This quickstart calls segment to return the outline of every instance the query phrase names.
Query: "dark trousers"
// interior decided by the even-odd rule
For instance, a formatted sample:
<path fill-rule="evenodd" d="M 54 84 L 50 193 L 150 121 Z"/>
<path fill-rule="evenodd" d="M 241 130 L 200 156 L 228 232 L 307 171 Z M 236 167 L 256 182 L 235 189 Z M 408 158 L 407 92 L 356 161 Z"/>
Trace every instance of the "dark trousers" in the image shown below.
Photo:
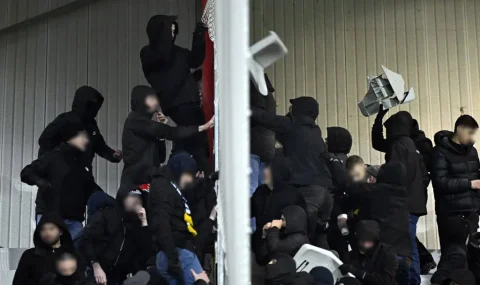
<path fill-rule="evenodd" d="M 185 151 L 192 155 L 196 162 L 199 171 L 204 171 L 206 175 L 211 174 L 211 167 L 208 160 L 209 156 L 208 140 L 206 132 L 201 132 L 194 136 L 181 140 L 174 141 L 173 144 L 172 153 L 183 151 Z M 187 103 L 189 104 L 184 104 L 171 108 L 168 112 L 168 114 L 173 121 L 179 126 L 197 126 L 202 125 L 206 122 L 200 104 L 198 103 Z"/>
<path fill-rule="evenodd" d="M 398 268 L 396 274 L 396 280 L 398 285 L 409 285 L 410 283 L 410 274 L 411 260 L 407 257 L 401 256 L 397 256 L 398 262 Z"/>
<path fill-rule="evenodd" d="M 328 188 L 316 185 L 310 185 L 308 186 L 298 186 L 297 190 L 305 198 L 308 221 L 308 231 L 310 240 L 313 245 L 325 249 L 329 249 L 327 238 L 327 233 L 328 223 L 333 205 L 333 199 Z"/>
<path fill-rule="evenodd" d="M 420 266 L 422 267 L 427 264 L 431 262 L 434 262 L 434 260 L 431 254 L 426 248 L 419 240 L 420 239 L 416 238 L 416 241 L 418 249 L 420 260 Z"/>
<path fill-rule="evenodd" d="M 478 228 L 479 216 L 477 212 L 464 212 L 462 213 L 454 213 L 443 215 L 437 215 L 437 221 L 440 244 L 442 255 L 447 250 L 450 245 L 455 244 L 459 245 L 466 251 L 466 241 L 469 235 L 470 234 L 476 232 Z"/>

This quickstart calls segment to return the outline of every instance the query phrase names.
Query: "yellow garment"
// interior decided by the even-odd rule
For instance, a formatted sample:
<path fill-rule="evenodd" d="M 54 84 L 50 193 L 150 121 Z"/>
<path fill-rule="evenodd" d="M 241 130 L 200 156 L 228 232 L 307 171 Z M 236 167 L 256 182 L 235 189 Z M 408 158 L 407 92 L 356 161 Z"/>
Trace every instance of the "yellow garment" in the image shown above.
<path fill-rule="evenodd" d="M 193 226 L 194 226 L 192 217 L 187 213 L 184 213 L 184 221 L 186 222 L 188 230 L 194 236 L 196 236 L 198 234 L 196 230 L 195 230 Z"/>
<path fill-rule="evenodd" d="M 359 210 L 360 209 L 355 209 L 357 210 L 354 210 L 353 214 L 357 216 L 358 216 Z"/>

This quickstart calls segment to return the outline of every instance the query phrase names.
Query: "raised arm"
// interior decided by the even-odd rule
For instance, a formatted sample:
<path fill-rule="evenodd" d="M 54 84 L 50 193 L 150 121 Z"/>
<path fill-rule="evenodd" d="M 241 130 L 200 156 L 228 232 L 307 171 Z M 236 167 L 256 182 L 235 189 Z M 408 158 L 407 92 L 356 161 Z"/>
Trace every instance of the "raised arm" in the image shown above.
<path fill-rule="evenodd" d="M 133 132 L 141 136 L 146 137 L 163 139 L 172 140 L 178 140 L 187 138 L 192 136 L 211 127 L 210 122 L 205 125 L 199 126 L 185 126 L 171 127 L 163 123 L 153 121 L 147 118 L 141 117 L 135 117 L 130 125 Z"/>
<path fill-rule="evenodd" d="M 251 110 L 251 119 L 253 122 L 263 126 L 264 127 L 273 131 L 280 134 L 288 132 L 292 126 L 292 120 L 285 116 L 281 116 L 269 113 L 264 110 L 260 108 L 252 107 Z"/>
<path fill-rule="evenodd" d="M 192 42 L 192 47 L 190 51 L 187 50 L 188 54 L 187 58 L 188 62 L 190 68 L 198 68 L 203 63 L 205 56 L 206 49 L 205 42 L 205 35 L 206 27 L 202 23 L 198 23 L 194 32 Z"/>
<path fill-rule="evenodd" d="M 383 111 L 383 107 L 380 108 L 382 108 L 377 115 L 374 122 L 372 129 L 371 136 L 372 142 L 372 146 L 375 150 L 386 153 L 388 147 L 387 140 L 384 138 L 383 133 L 383 118 L 388 111 L 388 109 Z"/>

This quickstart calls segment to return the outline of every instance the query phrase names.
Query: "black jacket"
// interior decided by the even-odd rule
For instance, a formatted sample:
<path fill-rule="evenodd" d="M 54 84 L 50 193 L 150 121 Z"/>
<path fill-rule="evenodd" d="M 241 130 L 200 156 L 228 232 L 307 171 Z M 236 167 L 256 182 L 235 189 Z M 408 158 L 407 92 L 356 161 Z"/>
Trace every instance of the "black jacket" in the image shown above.
<path fill-rule="evenodd" d="M 360 280 L 363 285 L 396 285 L 396 273 L 398 266 L 397 256 L 395 252 L 391 247 L 381 243 L 377 243 L 374 248 L 363 254 L 357 249 L 350 251 L 349 256 L 349 263 L 354 267 L 353 274 Z M 371 221 L 360 221 L 357 229 L 361 226 L 371 226 Z M 377 228 L 378 224 L 374 223 Z M 357 237 L 359 234 L 357 231 Z"/>
<path fill-rule="evenodd" d="M 41 156 L 30 164 L 25 167 L 21 172 L 21 181 L 29 185 L 35 185 L 40 178 L 50 182 L 51 188 L 38 190 L 36 200 L 36 214 L 42 214 L 45 212 L 58 212 L 65 219 L 71 219 L 77 221 L 83 221 L 87 202 L 92 193 L 102 190 L 95 182 L 88 163 L 85 160 L 84 153 L 66 143 L 62 143 L 52 151 Z"/>
<path fill-rule="evenodd" d="M 478 190 L 471 189 L 471 181 L 480 178 L 480 174 L 479 170 L 480 166 L 479 159 L 477 151 L 473 145 L 465 146 L 458 145 L 451 140 L 453 133 L 446 131 L 441 131 L 435 134 L 435 145 L 432 155 L 432 181 L 436 204 L 436 211 L 437 215 L 453 212 L 472 211 L 478 209 L 478 201 L 479 197 Z"/>
<path fill-rule="evenodd" d="M 268 129 L 252 120 L 250 121 L 250 144 L 251 146 L 250 153 L 259 156 L 263 162 L 269 162 L 275 157 L 275 134 L 272 130 Z M 250 81 L 250 104 L 252 108 L 259 108 L 272 115 L 276 115 L 276 102 L 273 95 L 274 89 L 269 80 L 267 75 L 265 73 L 265 78 L 268 90 L 268 94 L 265 96 L 261 94 L 252 79 Z"/>
<path fill-rule="evenodd" d="M 391 162 L 381 166 L 378 174 L 376 183 L 353 183 L 341 164 L 338 160 L 332 159 L 331 164 L 336 183 L 342 187 L 348 195 L 352 197 L 355 201 L 355 205 L 358 210 L 358 220 L 376 220 L 380 225 L 380 242 L 392 247 L 397 254 L 403 256 L 410 257 L 412 253 L 412 246 L 410 241 L 409 226 L 408 199 L 405 186 L 405 168 L 402 164 L 395 162 Z"/>
<path fill-rule="evenodd" d="M 426 215 L 427 188 L 429 183 L 429 176 L 423 161 L 422 155 L 418 151 L 414 141 L 410 138 L 411 132 L 412 119 L 409 113 L 404 111 L 400 111 L 389 118 L 385 123 L 387 134 L 388 149 L 385 156 L 386 162 L 400 162 L 406 167 L 406 185 L 408 196 L 408 206 L 410 214 L 414 214 L 419 216 Z"/>
<path fill-rule="evenodd" d="M 309 243 L 307 236 L 307 217 L 304 209 L 299 206 L 293 205 L 282 209 L 281 214 L 285 217 L 286 223 L 286 228 L 282 229 L 281 230 L 275 227 L 270 228 L 266 233 L 266 237 L 263 241 L 263 244 L 256 253 L 257 260 L 262 260 L 267 261 L 275 255 L 282 253 L 294 256 L 303 245 Z"/>
<path fill-rule="evenodd" d="M 118 163 L 120 160 L 112 155 L 116 152 L 108 146 L 100 132 L 95 118 L 103 103 L 104 99 L 102 95 L 94 88 L 87 86 L 83 86 L 76 90 L 72 106 L 72 111 L 60 114 L 44 129 L 38 141 L 39 145 L 39 149 L 38 156 L 55 149 L 62 141 L 62 131 L 67 124 L 81 124 L 89 134 L 90 142 L 85 155 L 87 165 L 91 168 L 92 163 L 95 153 L 112 162 Z"/>
<path fill-rule="evenodd" d="M 149 40 L 149 44 L 141 49 L 140 56 L 143 71 L 146 79 L 159 96 L 162 109 L 165 114 L 169 115 L 170 109 L 176 106 L 187 103 L 199 103 L 200 99 L 197 84 L 193 76 L 190 71 L 190 69 L 199 67 L 203 62 L 205 55 L 205 39 L 204 34 L 205 28 L 199 25 L 193 34 L 193 41 L 191 51 L 173 44 L 175 39 L 172 40 L 172 32 L 171 27 L 174 23 L 178 29 L 175 16 L 156 15 L 149 19 L 146 30 Z"/>
<path fill-rule="evenodd" d="M 96 285 L 96 283 L 88 280 L 85 275 L 85 272 L 79 272 L 79 270 L 78 269 L 75 273 L 70 276 L 63 276 L 59 274 L 51 273 L 44 275 L 44 276 L 40 282 L 40 285 Z"/>
<path fill-rule="evenodd" d="M 122 272 L 126 275 L 145 268 L 146 261 L 154 254 L 153 239 L 148 227 L 142 227 L 139 219 L 134 215 L 124 213 L 119 201 L 115 207 L 108 207 L 98 211 L 89 219 L 89 222 L 85 228 L 80 249 L 83 255 L 89 264 L 93 262 L 99 262 L 103 270 L 108 273 L 114 268 L 117 273 Z M 117 195 L 117 201 L 122 199 L 123 192 Z"/>
<path fill-rule="evenodd" d="M 315 120 L 318 115 L 318 104 L 312 97 L 301 97 L 291 100 L 292 106 L 292 113 L 288 116 L 279 116 L 271 114 L 259 108 L 252 108 L 252 121 L 276 132 L 277 138 L 283 146 L 283 156 L 291 161 L 292 176 L 289 183 L 293 185 L 317 185 L 327 187 L 332 186 L 330 174 L 322 157 L 326 151 L 325 143 L 323 140 L 320 128 L 316 125 Z"/>
<path fill-rule="evenodd" d="M 420 130 L 418 122 L 414 119 L 412 124 L 411 131 L 411 136 L 410 136 L 414 142 L 418 150 L 422 156 L 424 164 L 428 171 L 429 172 L 431 172 L 431 156 L 433 149 L 433 145 L 432 141 L 428 138 L 426 136 L 424 131 Z"/>
<path fill-rule="evenodd" d="M 122 174 L 122 184 L 129 183 L 136 180 L 136 166 L 140 165 L 144 165 L 152 167 L 158 167 L 161 163 L 165 161 L 165 145 L 164 140 L 174 140 L 186 138 L 194 135 L 198 133 L 198 126 L 180 127 L 171 127 L 165 124 L 153 121 L 152 119 L 153 113 L 148 112 L 145 103 L 145 98 L 150 94 L 156 94 L 152 88 L 145 86 L 137 86 L 132 89 L 131 104 L 131 111 L 124 124 L 122 136 L 123 156 L 124 166 Z M 137 181 L 137 184 L 147 183 L 150 181 Z"/>
<path fill-rule="evenodd" d="M 52 213 L 45 213 L 39 222 L 34 233 L 33 240 L 35 247 L 27 250 L 23 253 L 16 270 L 12 285 L 39 285 L 45 274 L 55 272 L 55 261 L 58 256 L 65 252 L 71 252 L 73 250 L 73 244 L 71 236 L 62 218 L 58 214 Z M 43 243 L 40 237 L 40 228 L 46 223 L 55 223 L 63 232 L 60 238 L 61 244 L 61 248 L 53 248 Z"/>
<path fill-rule="evenodd" d="M 155 170 L 150 187 L 150 193 L 148 202 L 149 216 L 148 214 L 149 226 L 155 237 L 158 249 L 165 252 L 170 262 L 177 263 L 178 259 L 178 255 L 176 247 L 188 249 L 193 251 L 193 241 L 195 237 L 188 229 L 186 221 L 184 219 L 186 208 L 181 196 L 178 192 L 173 184 L 175 180 L 168 166 L 164 166 Z"/>

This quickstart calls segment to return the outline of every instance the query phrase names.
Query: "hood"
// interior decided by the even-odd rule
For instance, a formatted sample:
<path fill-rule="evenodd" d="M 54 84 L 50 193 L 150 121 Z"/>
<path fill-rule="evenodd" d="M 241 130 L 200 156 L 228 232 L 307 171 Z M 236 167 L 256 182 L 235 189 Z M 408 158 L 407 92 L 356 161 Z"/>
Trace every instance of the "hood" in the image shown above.
<path fill-rule="evenodd" d="M 169 15 L 155 15 L 149 19 L 148 24 L 147 22 L 146 32 L 149 39 L 149 45 L 156 49 L 168 49 L 172 47 L 175 40 L 172 36 L 171 26 L 174 24 L 176 33 L 175 34 L 175 38 L 178 33 L 179 29 L 178 30 L 177 16 Z"/>
<path fill-rule="evenodd" d="M 386 133 L 387 139 L 389 139 L 400 136 L 406 136 L 410 137 L 411 133 L 411 128 L 413 119 L 410 113 L 406 111 L 399 111 L 393 115 L 385 121 L 384 125 L 386 129 Z"/>
<path fill-rule="evenodd" d="M 271 164 L 273 184 L 274 189 L 277 191 L 282 191 L 280 190 L 285 188 L 283 186 L 289 183 L 292 177 L 290 160 L 289 159 L 282 156 L 275 156 Z"/>
<path fill-rule="evenodd" d="M 289 284 L 292 278 L 296 271 L 296 264 L 294 260 L 290 255 L 284 254 L 275 254 L 272 258 L 270 262 L 265 266 L 265 283 L 268 285 L 276 285 Z"/>
<path fill-rule="evenodd" d="M 156 93 L 154 89 L 148 86 L 138 85 L 139 86 L 135 86 L 132 90 L 131 97 L 131 109 L 132 111 L 140 113 L 141 115 L 146 117 L 150 119 L 153 116 L 154 112 L 149 112 L 146 103 L 145 105 L 145 100 L 147 96 L 152 95 L 156 95 Z"/>
<path fill-rule="evenodd" d="M 352 145 L 352 137 L 349 131 L 342 127 L 327 127 L 327 146 L 328 152 L 334 153 L 338 153 L 347 154 L 350 152 Z"/>
<path fill-rule="evenodd" d="M 460 285 L 465 285 L 476 284 L 475 282 L 475 278 L 472 272 L 468 270 L 464 269 L 465 270 L 456 270 L 451 273 L 444 284 L 448 284 L 452 281 L 459 284 Z"/>
<path fill-rule="evenodd" d="M 289 234 L 296 233 L 307 233 L 307 217 L 305 211 L 301 207 L 296 205 L 291 205 L 293 206 L 288 206 L 283 209 L 280 213 L 285 217 L 286 223 L 286 227 L 285 232 Z"/>
<path fill-rule="evenodd" d="M 360 281 L 353 277 L 343 277 L 335 284 L 338 285 L 361 285 Z"/>
<path fill-rule="evenodd" d="M 469 152 L 473 146 L 474 145 L 462 146 L 461 146 L 452 142 L 451 140 L 453 136 L 453 132 L 444 130 L 440 131 L 435 134 L 434 139 L 435 145 L 437 145 L 447 149 L 451 150 L 460 154 L 464 154 Z"/>
<path fill-rule="evenodd" d="M 420 153 L 423 154 L 430 154 L 433 148 L 433 144 L 431 140 L 427 138 L 424 131 L 420 130 L 417 120 L 414 119 L 412 122 L 411 131 L 411 137 Z"/>
<path fill-rule="evenodd" d="M 380 238 L 380 228 L 379 224 L 375 221 L 371 220 L 362 220 L 357 223 L 357 224 L 355 228 L 355 234 L 358 241 L 371 241 L 378 242 Z"/>
<path fill-rule="evenodd" d="M 82 86 L 76 90 L 73 101 L 72 106 L 72 110 L 76 113 L 82 118 L 86 120 L 94 119 L 97 115 L 104 101 L 104 99 L 100 92 L 93 88 L 88 86 Z"/>
<path fill-rule="evenodd" d="M 406 171 L 405 167 L 402 163 L 396 162 L 390 162 L 381 166 L 378 172 L 377 177 L 377 183 L 382 183 L 401 186 L 406 186 L 406 181 L 405 183 L 406 175 Z"/>
<path fill-rule="evenodd" d="M 315 281 L 313 277 L 309 273 L 305 272 L 297 272 L 293 280 L 292 285 L 315 285 Z"/>
<path fill-rule="evenodd" d="M 171 156 L 168 162 L 168 166 L 171 172 L 171 173 L 175 179 L 175 181 L 179 181 L 178 180 L 183 173 L 190 173 L 194 175 L 194 177 L 197 172 L 197 167 L 196 162 L 191 155 L 186 152 L 180 152 Z"/>
<path fill-rule="evenodd" d="M 63 232 L 60 238 L 61 244 L 62 247 L 68 249 L 73 249 L 73 243 L 72 238 L 70 234 L 66 225 L 61 217 L 56 213 L 45 213 L 40 220 L 34 232 L 33 240 L 35 248 L 38 254 L 40 250 L 49 250 L 51 247 L 47 245 L 41 240 L 40 235 L 40 230 L 43 225 L 47 223 L 52 223 L 58 226 Z"/>
<path fill-rule="evenodd" d="M 296 118 L 299 117 L 305 117 L 305 116 L 313 119 L 314 120 L 318 117 L 319 113 L 319 107 L 318 103 L 314 98 L 310 97 L 299 97 L 297 98 L 289 100 L 292 105 L 292 117 Z"/>
<path fill-rule="evenodd" d="M 315 285 L 333 285 L 334 283 L 334 278 L 332 272 L 328 269 L 324 267 L 320 266 L 318 266 L 313 268 L 310 272 L 315 281 Z"/>

